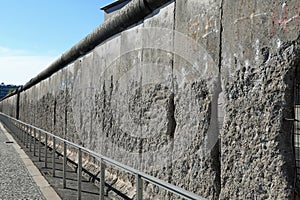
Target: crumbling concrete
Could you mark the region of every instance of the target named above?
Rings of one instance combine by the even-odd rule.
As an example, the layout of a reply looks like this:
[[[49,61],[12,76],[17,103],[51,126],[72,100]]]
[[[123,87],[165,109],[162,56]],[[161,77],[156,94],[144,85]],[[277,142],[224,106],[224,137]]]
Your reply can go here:
[[[293,199],[295,190],[295,171],[292,138],[292,123],[283,119],[294,117],[293,104],[295,71],[299,61],[299,11],[300,1],[296,0],[275,2],[271,1],[197,0],[170,1],[133,25],[107,38],[75,60],[67,63],[57,71],[55,62],[50,69],[56,72],[42,81],[36,83],[37,78],[27,84],[26,90],[21,92],[19,102],[16,94],[0,102],[0,110],[12,116],[19,112],[20,119],[37,126],[132,167],[210,199]],[[116,184],[129,190],[133,187],[133,178],[109,168],[111,177],[120,176]],[[146,184],[147,197],[152,199],[162,197],[177,198],[154,187],[150,184]],[[98,173],[97,161],[90,161],[92,172]],[[132,191],[127,195],[134,196]],[[75,51],[75,46],[69,53]]]
[[[222,23],[224,27],[222,37],[222,77],[225,101],[225,117],[221,139],[221,192],[220,199],[293,199],[295,186],[295,171],[292,140],[292,123],[284,120],[286,118],[293,118],[293,92],[295,76],[295,69],[299,60],[298,35],[299,1],[266,1],[262,2],[254,1],[225,1],[223,5],[223,14]]]

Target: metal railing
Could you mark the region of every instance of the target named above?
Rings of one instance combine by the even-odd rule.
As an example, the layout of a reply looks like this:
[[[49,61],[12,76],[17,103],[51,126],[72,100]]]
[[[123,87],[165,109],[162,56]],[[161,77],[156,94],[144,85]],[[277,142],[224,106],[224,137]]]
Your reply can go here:
[[[3,113],[0,113],[0,119],[10,130],[13,126],[18,129],[17,133],[13,133],[23,142],[23,144],[31,150],[33,145],[34,156],[36,156],[36,151],[37,149],[38,157],[39,161],[42,161],[41,157],[42,135],[43,135],[45,148],[44,156],[45,168],[48,164],[48,139],[52,137],[52,150],[54,153],[52,153],[52,173],[54,177],[55,175],[56,168],[55,164],[56,143],[59,142],[63,143],[63,188],[66,189],[66,180],[67,152],[67,148],[70,147],[77,149],[77,155],[78,159],[77,168],[77,199],[81,199],[82,169],[82,152],[94,157],[100,161],[100,166],[99,199],[103,200],[105,195],[105,170],[107,165],[109,165],[131,174],[135,176],[136,199],[140,200],[143,199],[143,182],[145,181],[150,183],[161,188],[181,197],[185,199],[202,200],[206,199],[195,194],[173,185],[159,179],[137,170],[123,164],[114,160],[94,152],[88,149],[69,141],[36,127],[11,117]]]
[[[294,132],[293,137],[295,159],[296,171],[296,180],[298,188],[300,185],[300,120],[300,83],[297,83],[295,84],[295,88],[294,113],[295,115],[293,120],[294,122]],[[299,68],[297,72],[296,78],[299,74]],[[297,81],[299,82],[299,80]]]

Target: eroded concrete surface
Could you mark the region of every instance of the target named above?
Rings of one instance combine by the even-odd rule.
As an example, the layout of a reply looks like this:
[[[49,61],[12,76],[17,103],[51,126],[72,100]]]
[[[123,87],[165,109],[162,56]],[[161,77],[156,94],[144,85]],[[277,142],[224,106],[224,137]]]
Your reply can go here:
[[[292,140],[292,124],[283,118],[293,118],[293,87],[298,58],[299,12],[300,0],[284,1],[186,0],[180,0],[161,7],[141,22],[104,42],[98,46],[91,52],[30,89],[20,94],[20,119],[57,134],[99,153],[210,199],[294,199],[294,162]],[[16,96],[1,102],[2,111],[13,116],[16,111]],[[171,197],[151,185],[147,185],[148,198],[155,196]],[[120,183],[128,189],[132,180],[124,175]],[[118,173],[111,169],[111,174]]]

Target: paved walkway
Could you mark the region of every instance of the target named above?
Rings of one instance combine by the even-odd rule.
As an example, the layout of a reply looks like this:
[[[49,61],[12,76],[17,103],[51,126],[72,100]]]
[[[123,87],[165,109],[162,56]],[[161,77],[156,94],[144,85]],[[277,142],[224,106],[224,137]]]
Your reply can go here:
[[[0,192],[0,200],[30,199],[69,200],[77,199],[78,192],[77,189],[77,176],[76,167],[72,164],[68,165],[66,170],[67,182],[66,188],[63,188],[62,182],[63,172],[63,158],[55,152],[55,156],[56,170],[54,177],[52,173],[52,160],[53,152],[51,148],[48,148],[47,161],[47,166],[45,166],[45,146],[41,144],[41,159],[38,158],[38,149],[34,154],[32,145],[25,146],[14,134],[18,130],[14,127],[8,132],[0,122]],[[88,180],[84,177],[82,177],[82,186],[81,199],[95,200],[99,198],[99,188],[93,183],[92,179]],[[107,200],[112,199],[107,196],[109,195],[114,199],[131,199],[113,187],[113,183],[105,183],[106,187],[106,194],[104,199]]]
[[[0,122],[0,160],[1,158],[0,167],[0,199],[6,200],[25,199],[54,199],[52,200],[60,199],[56,192],[52,189],[48,183],[39,172],[39,171],[34,165],[25,153],[8,132],[4,128]]]

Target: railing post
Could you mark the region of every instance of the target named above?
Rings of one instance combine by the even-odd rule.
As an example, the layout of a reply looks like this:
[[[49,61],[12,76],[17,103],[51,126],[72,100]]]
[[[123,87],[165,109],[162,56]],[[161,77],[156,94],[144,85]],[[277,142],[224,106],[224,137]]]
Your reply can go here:
[[[42,146],[41,139],[41,131],[39,131],[38,138],[39,136],[38,141],[39,139],[38,148],[38,153],[39,161],[41,161],[41,144]]]
[[[26,142],[25,139],[26,135],[25,134],[25,129],[23,124],[22,127],[22,141],[24,145],[25,146],[26,146]]]
[[[33,129],[34,133],[34,145],[33,149],[34,153],[34,156],[36,156],[36,129],[35,128]]]
[[[53,135],[53,141],[52,156],[52,176],[55,177],[55,161],[56,147],[56,139]]]
[[[15,123],[13,123],[15,128],[16,128],[16,133],[15,133],[17,138],[19,138],[19,130]]]
[[[138,174],[136,174],[136,199],[138,200],[142,200],[143,198],[143,182],[140,175]]]
[[[21,139],[21,130],[19,124],[17,125],[18,131],[18,132],[17,136],[20,141]]]
[[[78,195],[77,197],[79,197],[76,199],[81,200],[81,191],[82,175],[82,152],[80,147],[78,150]]]
[[[48,136],[46,132],[45,134],[45,158],[44,162],[45,164],[45,168],[47,168],[47,166],[48,160],[47,162],[48,156]]]
[[[66,187],[66,173],[67,157],[67,145],[65,141],[64,140],[63,149],[63,189],[67,188]]]
[[[21,134],[21,130],[19,124],[17,125],[18,129],[18,137],[20,141]]]
[[[29,150],[31,153],[32,149],[32,127],[29,127]]]
[[[26,124],[26,148],[29,148],[29,128]]]
[[[22,143],[23,142],[22,139],[23,134],[22,133],[22,128],[20,124],[18,124],[19,132],[19,139]]]
[[[21,131],[20,126],[21,125],[17,124],[18,130],[18,137],[19,141],[21,137]]]
[[[105,169],[106,167],[104,162],[102,158],[101,157],[100,164],[100,200],[104,200],[105,190]]]
[[[24,146],[27,147],[27,137],[26,130],[26,126],[24,124]]]
[[[26,128],[27,132],[27,148],[31,147],[30,146],[30,128],[27,124],[27,130]]]

